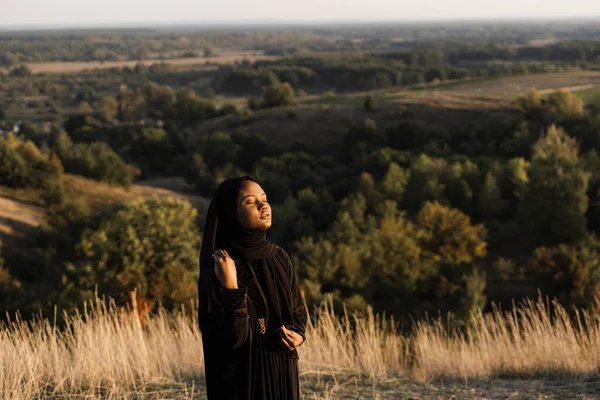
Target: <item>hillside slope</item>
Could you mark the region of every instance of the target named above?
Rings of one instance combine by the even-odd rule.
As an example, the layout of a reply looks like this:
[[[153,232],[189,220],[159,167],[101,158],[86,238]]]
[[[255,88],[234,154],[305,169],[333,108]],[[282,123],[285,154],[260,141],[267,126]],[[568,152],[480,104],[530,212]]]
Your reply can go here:
[[[368,93],[341,95],[330,98],[312,96],[298,99],[298,104],[294,106],[254,111],[251,117],[245,120],[240,116],[232,114],[206,121],[185,130],[184,134],[191,143],[196,143],[204,136],[217,131],[245,135],[258,134],[264,136],[269,146],[276,151],[285,151],[296,143],[301,143],[316,152],[332,154],[341,149],[339,145],[352,126],[363,123],[367,119],[373,119],[380,131],[395,126],[401,121],[409,119],[437,124],[451,130],[481,123],[488,126],[496,121],[504,121],[517,115],[512,98],[509,100],[492,95],[476,95],[458,92],[454,93],[433,91],[411,92],[404,90],[373,92],[377,103],[377,110],[372,112],[365,111],[363,103]]]
[[[128,189],[114,186],[73,175],[64,175],[64,183],[68,198],[78,198],[86,202],[96,211],[112,205],[141,198],[158,197],[171,197],[188,200],[198,211],[200,218],[204,213],[208,201],[202,197],[193,194],[193,188],[186,184],[182,178],[164,178],[148,181],[142,181],[133,185]],[[21,241],[26,241],[42,222],[46,211],[39,193],[33,190],[25,189],[14,189],[0,186],[0,239],[7,245],[18,245]]]

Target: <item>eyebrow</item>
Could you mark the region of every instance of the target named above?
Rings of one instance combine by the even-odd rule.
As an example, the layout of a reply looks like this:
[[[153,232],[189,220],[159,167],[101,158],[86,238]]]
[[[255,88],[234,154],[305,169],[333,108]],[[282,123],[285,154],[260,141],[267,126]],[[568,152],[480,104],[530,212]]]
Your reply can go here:
[[[242,201],[249,197],[256,197],[256,195],[254,194],[251,194],[247,195],[243,197],[242,197],[241,201]],[[263,192],[260,196],[266,196],[266,193]]]

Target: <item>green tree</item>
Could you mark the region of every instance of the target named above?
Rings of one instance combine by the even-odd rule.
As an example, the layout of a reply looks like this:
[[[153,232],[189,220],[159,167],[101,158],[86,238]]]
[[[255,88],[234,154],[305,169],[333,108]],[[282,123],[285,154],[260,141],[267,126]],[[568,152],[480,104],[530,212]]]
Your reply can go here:
[[[369,211],[374,211],[376,208],[384,199],[382,195],[378,190],[375,184],[373,177],[370,173],[366,172],[362,172],[358,178],[356,184],[357,188],[357,192],[362,194],[362,196],[366,199]]]
[[[69,146],[69,141],[63,139],[59,146],[55,147],[56,150],[63,163],[64,167],[67,172],[84,176],[108,183],[129,187],[133,181],[134,173],[118,154],[114,152],[110,146],[103,142],[94,142],[89,144],[81,143]]]
[[[176,94],[174,90],[167,86],[162,86],[152,82],[145,85],[138,89],[136,96],[136,101],[141,109],[143,110],[142,115],[158,119],[162,119],[171,114],[176,100]]]
[[[401,202],[407,186],[410,174],[401,168],[397,163],[391,162],[385,175],[381,183],[381,191],[386,197],[397,202]]]
[[[60,178],[62,171],[59,163],[52,162],[49,155],[42,153],[38,147],[31,141],[24,141],[16,137],[11,134],[5,137],[0,137],[0,184],[11,187],[44,189],[53,184],[60,185]]]
[[[535,251],[525,268],[526,275],[535,281],[544,295],[557,298],[564,306],[586,307],[593,304],[600,292],[600,255],[598,243],[575,245],[561,245],[553,247],[540,247]]]
[[[570,138],[564,130],[551,126],[546,135],[538,140],[534,147],[531,165],[528,172],[529,182],[528,189],[521,202],[521,219],[530,225],[541,244],[550,246],[562,243],[574,243],[586,236],[586,220],[585,215],[588,205],[587,193],[589,174],[583,171],[579,162],[578,147],[574,139]]]
[[[96,284],[100,294],[112,296],[120,304],[127,302],[130,291],[135,289],[139,295],[154,303],[161,301],[168,309],[174,309],[196,297],[198,272],[197,261],[197,253],[201,238],[196,225],[196,212],[186,200],[152,198],[128,203],[104,220],[97,229],[85,231],[76,248],[78,256],[74,262],[68,264],[64,274],[61,302],[65,304],[79,305],[82,301],[93,297]]]
[[[526,120],[530,123],[530,127],[535,135],[539,134],[539,130],[554,124],[560,123],[564,121],[581,120],[585,115],[584,102],[576,95],[568,91],[560,90],[543,97],[539,92],[533,91],[528,95],[519,99],[519,106]]]
[[[203,51],[203,54],[205,58],[214,57],[215,55],[215,54],[214,50],[210,47],[205,47]]]
[[[16,66],[11,69],[9,73],[9,75],[16,77],[27,77],[32,75],[32,73],[31,69],[27,66],[23,64],[22,65]]]
[[[513,218],[517,213],[519,206],[523,199],[528,189],[529,179],[527,172],[531,163],[522,158],[512,158],[506,163],[499,182],[503,196],[507,201],[507,218]]]
[[[110,122],[117,116],[118,108],[118,102],[114,97],[110,96],[104,96],[100,101],[98,107],[98,111],[101,119],[106,122]]]
[[[585,114],[585,102],[575,94],[571,92],[563,90],[559,90],[550,94],[547,98],[544,99],[544,104],[546,107],[546,111],[551,115],[548,117],[556,122],[564,120],[575,120],[583,118]]]
[[[495,176],[492,172],[488,172],[485,177],[484,182],[478,197],[478,211],[480,216],[485,220],[497,219],[502,213],[506,206],[506,202],[502,197],[502,193]]]
[[[216,131],[206,138],[203,144],[203,158],[210,169],[212,170],[216,168],[223,167],[227,164],[236,164],[238,155],[242,149],[241,149],[239,145],[232,140],[231,135],[220,131]]]
[[[486,299],[484,292],[486,285],[485,274],[480,271],[479,263],[487,256],[486,243],[486,237],[487,231],[483,225],[472,225],[469,217],[459,210],[447,208],[438,203],[427,202],[416,218],[416,224],[419,230],[417,236],[423,252],[423,256],[435,265],[435,269],[427,280],[420,287],[421,296],[425,301],[422,305],[423,309],[432,312],[440,310],[444,312],[450,312],[456,315],[460,321],[467,321],[472,314],[483,309]]]
[[[2,254],[2,243],[0,240],[0,307],[3,311],[5,313],[12,315],[18,311],[25,313],[31,309],[26,306],[26,304],[23,300],[22,286],[21,282],[13,277],[8,269],[4,268]]]
[[[445,188],[445,184],[441,180],[441,172],[447,170],[447,162],[443,159],[435,159],[423,154],[411,165],[410,171],[410,175],[402,202],[405,209],[412,214],[420,210],[426,201],[437,201],[442,199]]]
[[[262,103],[262,107],[265,108],[282,107],[290,105],[294,103],[294,99],[295,95],[294,90],[290,84],[286,82],[282,83],[274,83],[268,86],[264,93]]]
[[[198,121],[202,121],[208,119],[213,118],[218,114],[215,106],[212,102],[202,98],[192,90],[188,88],[181,88],[176,93],[176,98],[174,107],[168,117],[175,120],[184,126],[190,125]]]
[[[144,171],[148,173],[163,172],[169,161],[174,155],[173,148],[170,142],[168,134],[164,129],[150,127],[143,129],[134,147],[131,152],[131,156],[138,157]]]
[[[485,240],[487,232],[483,225],[472,225],[469,217],[459,210],[446,207],[436,202],[427,202],[416,217],[416,223],[419,228],[418,237],[423,248],[431,258],[438,262],[454,264],[470,264],[485,257],[487,253]]]
[[[377,111],[377,103],[374,96],[372,95],[368,95],[365,99],[364,103],[364,107],[365,111],[369,112],[373,112]]]
[[[80,115],[87,116],[91,116],[94,112],[94,110],[92,106],[86,101],[82,101],[79,105],[78,108],[78,112]]]
[[[469,161],[464,162],[455,162],[451,164],[448,173],[448,175],[444,190],[444,196],[448,201],[451,206],[457,208],[470,215],[472,214],[473,202],[473,189],[471,183],[476,179],[472,179],[479,176],[479,171],[476,165]]]
[[[397,203],[388,204],[387,211],[379,222],[377,229],[365,238],[368,242],[367,252],[363,256],[363,263],[361,267],[369,272],[370,277],[363,296],[379,310],[386,310],[398,315],[406,315],[414,311],[418,305],[415,297],[420,282],[429,277],[432,265],[423,258],[423,251],[417,241],[417,230],[414,224],[405,218],[405,214],[397,210]]]

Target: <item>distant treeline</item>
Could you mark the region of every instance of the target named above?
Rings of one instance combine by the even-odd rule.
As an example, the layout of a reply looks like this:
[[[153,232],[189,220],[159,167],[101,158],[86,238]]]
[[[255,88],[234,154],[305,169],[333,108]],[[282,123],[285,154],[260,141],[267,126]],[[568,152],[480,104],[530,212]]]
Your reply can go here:
[[[437,44],[432,48],[405,49],[371,54],[352,53],[297,55],[273,61],[264,61],[233,67],[222,67],[213,87],[218,92],[236,94],[258,93],[275,79],[290,83],[294,88],[311,92],[320,92],[328,90],[345,91],[369,90],[473,77],[502,76],[519,74],[548,72],[576,68],[591,69],[600,68],[600,43],[593,41],[570,41],[551,44],[543,47],[528,46],[520,47],[501,45],[473,45]]]
[[[444,43],[448,40],[478,45],[485,44],[526,46],[533,40],[596,39],[600,37],[600,25],[593,23],[557,23],[552,25],[531,23],[515,24],[471,24],[463,26],[456,24],[390,24],[322,27],[316,26],[290,27],[281,26],[263,27],[225,27],[218,29],[201,27],[148,29],[99,29],[79,31],[60,31],[0,32],[0,66],[9,66],[30,62],[67,61],[111,61],[121,59],[137,60],[162,57],[169,58],[212,54],[211,48],[238,48],[262,50],[271,55],[282,55],[329,51],[360,52],[387,51],[399,48],[429,48]]]

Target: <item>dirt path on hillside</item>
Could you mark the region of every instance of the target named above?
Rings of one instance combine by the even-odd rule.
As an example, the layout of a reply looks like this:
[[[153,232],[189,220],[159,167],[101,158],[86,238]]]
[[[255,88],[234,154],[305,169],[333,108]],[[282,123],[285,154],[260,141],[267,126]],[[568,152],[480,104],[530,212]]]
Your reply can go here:
[[[43,209],[27,205],[18,201],[0,197],[0,236],[24,237],[30,232],[39,226],[43,219],[44,215]]]

